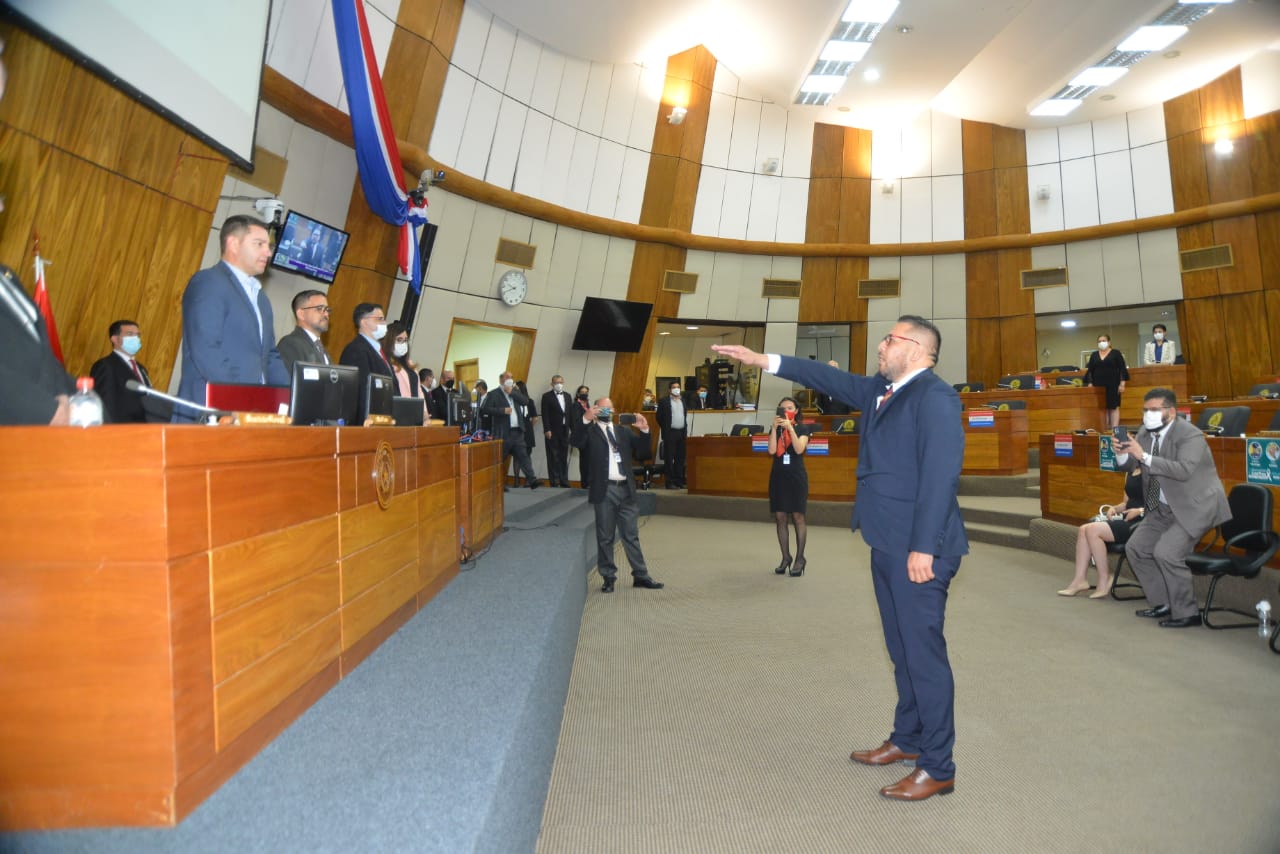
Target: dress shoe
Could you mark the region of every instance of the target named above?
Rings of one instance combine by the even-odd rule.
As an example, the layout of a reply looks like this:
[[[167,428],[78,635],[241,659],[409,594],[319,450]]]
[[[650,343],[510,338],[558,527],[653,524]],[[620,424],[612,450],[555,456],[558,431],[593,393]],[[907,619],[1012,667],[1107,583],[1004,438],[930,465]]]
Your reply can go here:
[[[1176,628],[1182,628],[1202,625],[1202,617],[1198,614],[1194,614],[1189,616],[1181,618],[1171,618],[1162,620],[1158,623],[1161,627]]]
[[[954,779],[940,781],[934,779],[923,769],[917,769],[911,774],[896,783],[882,788],[879,792],[886,798],[905,801],[918,801],[926,799],[936,794],[941,795],[949,794],[954,791]]]
[[[1164,618],[1169,616],[1170,610],[1166,604],[1152,608],[1142,609],[1135,611],[1136,616],[1147,618]]]
[[[783,561],[774,570],[775,574],[783,575],[787,572],[792,562],[792,558],[788,556],[783,559]]]
[[[853,761],[869,765],[886,765],[905,760],[916,760],[920,754],[909,754],[904,752],[890,742],[886,740],[878,748],[862,751],[855,751],[849,756]]]
[[[649,576],[637,576],[633,577],[633,587],[648,589],[662,589],[665,585]]]
[[[1096,591],[1089,596],[1090,599],[1102,599],[1109,596],[1115,578],[1110,578],[1106,583],[1099,583]]]
[[[1090,587],[1087,583],[1080,585],[1069,585],[1067,588],[1057,591],[1057,595],[1065,597],[1073,597],[1082,592],[1088,591]]]
[[[803,575],[807,563],[804,557],[797,557],[789,573],[790,577],[798,577]]]
[[[603,582],[601,589],[602,592],[606,593],[610,593],[614,592],[615,586],[615,577],[606,577]]]
[[[529,482],[528,486],[531,491],[538,489],[541,484],[540,480],[535,479]]]

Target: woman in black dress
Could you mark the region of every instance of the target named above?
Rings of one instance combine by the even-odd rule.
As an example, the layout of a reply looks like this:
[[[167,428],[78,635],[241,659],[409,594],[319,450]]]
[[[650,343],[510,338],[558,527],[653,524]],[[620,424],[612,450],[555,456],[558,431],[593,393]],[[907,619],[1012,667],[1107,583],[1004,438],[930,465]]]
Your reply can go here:
[[[772,460],[769,488],[770,512],[774,514],[782,559],[774,573],[783,574],[789,572],[794,577],[802,575],[806,565],[804,554],[807,531],[805,516],[807,505],[808,481],[803,459],[811,431],[810,427],[802,423],[802,414],[794,397],[785,397],[781,401],[769,435],[769,450]],[[789,547],[788,519],[796,529],[796,554],[793,562]]]
[[[1115,580],[1110,573],[1107,548],[1108,543],[1125,543],[1134,528],[1144,516],[1144,493],[1143,480],[1140,469],[1132,472],[1125,478],[1125,499],[1119,504],[1101,507],[1099,513],[1106,521],[1091,521],[1079,526],[1076,545],[1075,574],[1067,588],[1058,591],[1058,595],[1071,597],[1089,588],[1087,573],[1091,557],[1097,569],[1098,580],[1096,590],[1089,598],[1100,599],[1108,595]]]
[[[1119,424],[1120,395],[1124,390],[1129,376],[1123,355],[1112,348],[1109,335],[1103,334],[1098,335],[1098,350],[1091,355],[1087,365],[1084,380],[1086,386],[1098,386],[1104,388],[1106,393],[1107,427],[1113,427]]]

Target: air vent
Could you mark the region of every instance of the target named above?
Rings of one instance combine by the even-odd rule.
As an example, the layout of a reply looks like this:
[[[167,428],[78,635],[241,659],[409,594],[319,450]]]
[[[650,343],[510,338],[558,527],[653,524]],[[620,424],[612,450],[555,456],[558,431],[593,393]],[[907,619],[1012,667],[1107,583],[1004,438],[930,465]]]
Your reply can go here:
[[[1020,271],[1021,289],[1025,290],[1051,287],[1064,286],[1068,284],[1068,269],[1064,267],[1033,269]]]
[[[784,280],[767,278],[763,280],[762,297],[770,299],[800,299],[801,280]]]
[[[675,270],[666,270],[664,276],[662,287],[663,291],[685,294],[694,294],[697,290],[698,274]]]
[[[866,279],[858,281],[858,297],[866,299],[885,298],[894,298],[900,296],[900,279]]]
[[[526,269],[533,269],[536,252],[536,246],[504,238],[499,238],[495,262]]]
[[[1180,252],[1181,268],[1182,273],[1208,270],[1233,266],[1233,256],[1230,244],[1224,244],[1204,248]]]

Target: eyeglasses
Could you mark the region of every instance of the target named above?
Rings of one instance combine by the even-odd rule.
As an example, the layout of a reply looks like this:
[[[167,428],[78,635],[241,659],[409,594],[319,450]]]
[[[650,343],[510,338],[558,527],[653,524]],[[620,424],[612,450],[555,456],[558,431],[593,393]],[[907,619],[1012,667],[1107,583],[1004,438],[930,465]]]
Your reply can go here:
[[[1153,408],[1144,406],[1143,409],[1144,412],[1161,412],[1172,407],[1164,405],[1160,405]]]
[[[307,306],[302,310],[316,310],[321,312],[327,314],[331,313],[331,308],[327,305],[321,305],[319,306]]]
[[[885,336],[882,340],[886,345],[891,345],[895,339],[896,340],[906,341],[920,345],[921,342],[915,339],[897,335],[890,333]]]

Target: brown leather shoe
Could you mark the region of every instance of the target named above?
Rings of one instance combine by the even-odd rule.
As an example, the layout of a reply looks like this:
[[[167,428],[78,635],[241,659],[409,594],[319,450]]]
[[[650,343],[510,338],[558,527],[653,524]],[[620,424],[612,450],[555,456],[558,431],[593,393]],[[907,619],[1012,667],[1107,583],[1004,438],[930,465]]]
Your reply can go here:
[[[919,754],[908,754],[904,752],[890,742],[886,740],[878,748],[862,751],[855,751],[849,756],[853,761],[869,765],[886,765],[905,760],[916,760]]]
[[[917,769],[909,775],[896,783],[885,787],[880,790],[880,794],[887,798],[905,801],[918,801],[926,799],[936,794],[941,795],[949,794],[954,791],[954,779],[942,781],[935,780],[923,769]]]

